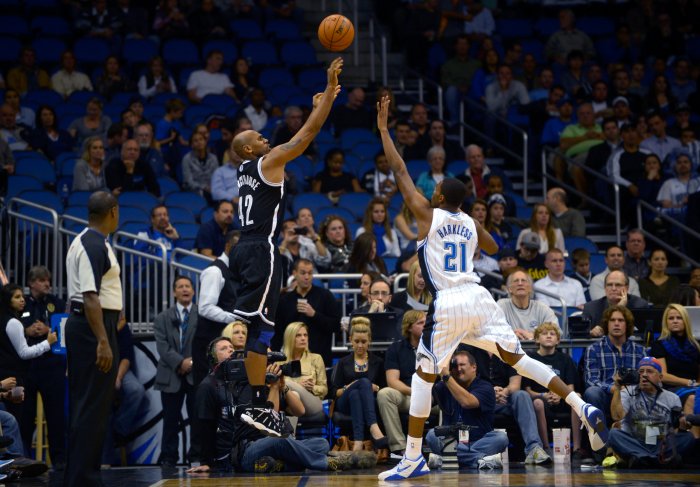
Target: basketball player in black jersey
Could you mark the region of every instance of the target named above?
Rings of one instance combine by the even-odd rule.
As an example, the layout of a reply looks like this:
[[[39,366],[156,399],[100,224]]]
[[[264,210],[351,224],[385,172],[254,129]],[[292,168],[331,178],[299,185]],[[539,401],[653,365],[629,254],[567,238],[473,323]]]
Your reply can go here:
[[[266,354],[274,333],[274,322],[281,286],[281,270],[280,255],[276,245],[284,212],[284,170],[287,163],[304,153],[325,122],[340,88],[338,80],[343,64],[342,58],[336,58],[327,70],[327,85],[325,91],[314,96],[313,109],[307,121],[290,141],[271,149],[268,141],[260,133],[250,130],[238,134],[232,142],[233,151],[244,161],[238,168],[239,202],[238,210],[241,227],[241,237],[239,242],[232,250],[229,257],[229,265],[235,284],[235,304],[233,314],[248,324],[245,365],[248,379],[253,391],[252,405],[243,411],[241,419],[269,436],[281,436],[281,423],[276,411],[268,405],[265,381],[267,359]]]

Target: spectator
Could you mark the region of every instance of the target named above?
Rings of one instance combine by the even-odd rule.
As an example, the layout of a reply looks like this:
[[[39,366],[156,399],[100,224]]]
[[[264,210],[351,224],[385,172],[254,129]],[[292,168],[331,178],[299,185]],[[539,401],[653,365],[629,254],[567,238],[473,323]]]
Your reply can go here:
[[[149,164],[139,161],[139,147],[137,142],[133,139],[129,139],[122,144],[121,159],[114,159],[105,170],[105,178],[107,182],[107,186],[113,193],[120,194],[126,191],[147,191],[156,196],[160,196],[160,188],[155,175]]]
[[[623,97],[628,103],[628,107],[633,114],[640,114],[643,110],[643,100],[641,96],[631,91],[631,83],[630,76],[627,70],[622,68],[619,68],[613,72],[611,97],[615,100]]]
[[[547,191],[546,199],[546,203],[548,207],[553,214],[555,224],[561,230],[564,237],[585,237],[585,221],[581,212],[575,209],[572,209],[567,206],[567,196],[566,191],[562,188],[553,188]]]
[[[542,67],[539,72],[536,78],[528,80],[527,78],[520,79],[528,89],[528,94],[532,103],[547,99],[556,86],[558,90],[558,97],[554,100],[548,100],[548,104],[550,109],[555,105],[557,101],[565,95],[565,89],[560,85],[554,85],[555,78],[553,70],[548,67]],[[530,61],[535,69],[536,67],[536,60],[532,54],[527,54],[525,59]]]
[[[428,159],[429,170],[420,174],[416,182],[416,186],[423,194],[426,198],[431,199],[436,185],[446,178],[452,178],[455,176],[450,172],[445,170],[446,160],[446,153],[443,147],[437,146],[432,146],[427,152],[426,158]]]
[[[700,133],[700,125],[691,121],[691,111],[690,106],[686,103],[679,103],[676,108],[674,115],[674,124],[668,128],[668,135],[681,139],[682,147],[689,151],[693,157],[693,172],[697,172],[698,166],[700,166],[700,149],[697,148],[699,144],[696,140],[694,143],[688,143],[695,138],[695,135]],[[683,140],[683,134],[688,131],[685,138],[687,140]],[[691,150],[691,145],[695,149]]]
[[[394,219],[394,224],[393,226],[399,239],[399,244],[402,251],[409,249],[415,241],[416,243],[418,229],[416,220],[409,207],[404,201],[402,204],[399,212]]]
[[[377,277],[370,283],[368,294],[368,299],[366,303],[352,311],[351,317],[360,314],[367,314],[372,315],[380,313],[392,313],[396,315],[396,323],[387,323],[382,325],[390,328],[381,330],[382,335],[389,341],[396,341],[401,339],[401,322],[403,310],[391,305],[392,297],[390,285],[383,277]],[[374,328],[377,332],[377,323]]]
[[[388,211],[388,203],[382,198],[373,198],[369,203],[365,211],[363,222],[363,226],[358,229],[355,236],[356,238],[360,235],[366,232],[371,233],[375,236],[377,243],[377,254],[382,257],[397,257],[401,254],[399,243],[398,236],[391,226]]]
[[[533,401],[533,405],[537,418],[539,434],[544,444],[549,444],[549,430],[546,419],[554,414],[558,416],[570,413],[573,448],[573,459],[580,459],[585,455],[581,449],[581,421],[577,413],[567,404],[561,401],[560,397],[530,379],[524,379],[523,383],[524,389],[529,394]],[[557,345],[561,342],[561,331],[556,323],[542,323],[534,330],[534,340],[538,346],[537,350],[527,353],[530,357],[549,366],[562,380],[573,392],[578,380],[578,373],[575,363],[569,355],[557,349]]]
[[[608,86],[606,82],[601,79],[592,83],[592,91],[590,101],[594,112],[595,122],[601,124],[605,118],[612,118],[614,114],[612,106],[609,102],[608,91]]]
[[[16,124],[24,128],[33,129],[35,128],[35,120],[36,116],[34,110],[25,106],[21,106],[19,93],[15,90],[11,89],[6,89],[4,95],[4,103],[10,105],[15,110],[16,116]]]
[[[522,82],[513,79],[513,75],[511,67],[506,65],[502,65],[498,67],[496,80],[486,86],[485,97],[486,106],[489,111],[501,117],[507,117],[509,108],[514,105],[526,105],[530,103],[528,92]]]
[[[124,142],[129,139],[129,131],[127,126],[120,122],[118,122],[111,125],[107,131],[105,153],[105,158],[106,166],[108,166],[111,161],[120,157],[122,148]]]
[[[606,269],[592,278],[590,289],[591,299],[595,300],[599,299],[605,295],[604,286],[605,277],[613,270],[624,270],[625,257],[622,249],[617,246],[611,246],[606,251],[605,261],[606,265]],[[636,279],[629,277],[629,291],[631,295],[640,296],[638,283]]]
[[[539,252],[541,247],[541,239],[538,234],[530,232],[524,236],[518,247],[518,266],[523,267],[534,282],[546,276],[548,272],[544,264],[544,255]]]
[[[544,291],[564,299],[567,307],[574,307],[582,309],[586,301],[581,284],[576,280],[564,275],[565,261],[563,253],[558,249],[551,249],[546,253],[545,260],[545,265],[548,271],[548,275],[535,283],[534,287],[536,294],[536,299],[545,303],[551,306],[561,306],[561,301],[554,297],[542,294],[540,291]]]
[[[582,51],[578,50],[573,50],[566,55],[566,68],[560,76],[560,82],[563,86],[567,95],[573,99],[576,99],[578,94],[585,82],[583,67],[584,65],[584,55]]]
[[[41,393],[48,430],[49,450],[55,471],[65,467],[66,456],[65,445],[66,423],[64,414],[65,400],[65,384],[66,362],[65,356],[48,351],[31,360],[23,383],[24,389],[23,416],[19,421],[24,445],[31,446],[35,425],[37,394]],[[45,266],[33,266],[28,273],[29,294],[25,296],[25,309],[21,320],[24,327],[24,332],[29,346],[35,345],[47,339],[50,332],[51,319],[54,313],[62,313],[66,308],[65,302],[51,292],[51,273]]]
[[[75,23],[75,30],[82,36],[103,38],[109,40],[120,30],[122,26],[119,18],[116,12],[107,7],[107,0],[92,0],[92,6],[86,5],[82,6]]]
[[[336,137],[340,137],[343,131],[352,128],[362,128],[371,130],[373,126],[373,122],[370,111],[364,106],[365,100],[365,90],[359,86],[348,90],[347,103],[344,105],[338,105],[333,109],[332,118],[332,122],[335,132]]]
[[[500,249],[506,246],[507,242],[513,234],[512,228],[510,224],[506,222],[505,218],[506,208],[506,201],[504,195],[495,193],[489,197],[488,204],[488,211],[486,221],[486,229],[494,239]],[[495,179],[494,175],[491,179]]]
[[[486,8],[482,3],[476,0],[465,0],[464,2],[467,12],[465,16],[464,31],[472,40],[481,41],[485,38],[492,36],[495,31],[495,22],[490,8]]]
[[[376,238],[373,233],[369,232],[356,237],[351,254],[348,260],[348,264],[344,272],[351,273],[365,273],[369,271],[377,272],[383,275],[388,275],[386,266],[383,260],[377,251]]]
[[[482,65],[474,74],[468,95],[472,99],[480,102],[485,103],[485,99],[486,87],[494,82],[497,78],[497,72],[500,65],[500,58],[498,53],[494,48],[486,50],[483,58]]]
[[[6,195],[8,176],[14,174],[15,165],[15,161],[11,150],[7,142],[3,139],[1,129],[0,132],[0,195]],[[0,123],[2,120],[2,108],[0,108]],[[2,284],[2,280],[0,278],[0,284]]]
[[[88,76],[84,73],[76,70],[76,59],[74,53],[70,50],[65,50],[61,56],[61,69],[51,76],[51,85],[54,90],[67,99],[73,92],[80,91],[93,91],[93,86]]]
[[[177,437],[181,424],[181,411],[184,401],[187,411],[187,415],[191,422],[195,420],[195,392],[192,374],[192,342],[198,323],[198,314],[197,305],[193,302],[194,288],[190,279],[185,276],[177,276],[173,283],[173,293],[175,300],[175,305],[160,313],[154,321],[154,332],[159,358],[154,388],[161,392],[161,399],[163,407],[162,444],[159,462],[163,468],[174,468],[179,458]],[[183,451],[183,458],[193,461],[197,460],[195,451],[196,439],[192,437],[190,453]]]
[[[521,71],[521,66],[523,53],[522,44],[520,40],[514,38],[507,41],[504,46],[505,53],[503,60],[503,64],[510,66],[514,73],[517,73]],[[490,48],[494,48],[492,44]]]
[[[573,11],[569,9],[563,9],[558,14],[560,26],[560,30],[553,33],[547,41],[545,48],[545,53],[548,60],[563,64],[569,53],[575,50],[581,50],[585,55],[586,59],[591,59],[595,58],[596,54],[591,38],[585,33],[576,28],[575,23],[575,17]]]
[[[163,41],[172,38],[182,38],[187,37],[189,30],[189,26],[186,15],[178,8],[178,0],[160,0],[155,16],[153,26],[153,30]]]
[[[590,254],[586,249],[578,248],[571,253],[571,260],[573,267],[570,277],[578,281],[582,286],[586,302],[591,301],[589,290],[591,280],[593,276],[590,270]]]
[[[544,146],[551,148],[558,148],[560,143],[561,135],[566,128],[573,123],[573,102],[564,96],[563,88],[555,87],[550,92],[549,101],[557,100],[554,104],[554,108],[552,112],[548,112],[545,114],[547,118],[542,127],[541,134],[540,143]],[[531,113],[531,124],[535,123]],[[557,95],[562,97],[557,99]]]
[[[250,94],[250,102],[243,110],[244,115],[250,120],[253,128],[253,130],[260,131],[267,125],[269,117],[268,110],[269,104],[266,100],[264,91],[260,88],[253,88]]]
[[[174,80],[170,74],[165,68],[163,59],[159,56],[155,56],[149,62],[147,71],[139,78],[138,85],[139,94],[144,98],[149,99],[161,93],[177,93],[177,87]]]
[[[75,140],[76,144],[76,148],[80,149],[87,138],[93,136],[105,137],[108,129],[112,122],[110,118],[103,114],[103,102],[96,97],[89,100],[86,105],[86,115],[72,121],[67,130]]]
[[[628,202],[634,197],[638,197],[640,189],[639,185],[645,179],[643,173],[646,159],[649,153],[649,151],[640,147],[638,134],[634,127],[629,124],[624,124],[620,130],[622,144],[607,156],[606,171],[609,177],[613,178],[615,182],[627,188],[628,193],[622,193]],[[590,150],[589,158],[593,157],[594,149],[597,155],[600,151],[600,161],[606,156],[604,151],[610,146],[602,144]]]
[[[612,270],[605,276],[604,285],[605,295],[598,299],[594,299],[585,304],[582,315],[586,316],[590,319],[591,325],[590,336],[597,337],[603,336],[605,327],[601,321],[602,317],[607,309],[614,306],[628,307],[633,309],[638,308],[645,308],[649,306],[649,303],[637,296],[630,294],[630,278],[621,270]]]
[[[198,253],[210,257],[218,257],[224,250],[228,234],[233,231],[234,207],[230,201],[222,200],[216,203],[214,213],[212,219],[200,225],[194,245]]]
[[[335,148],[327,151],[324,162],[324,170],[316,174],[312,182],[312,192],[328,194],[327,195],[331,202],[336,203],[341,195],[347,192],[362,192],[362,189],[357,179],[352,173],[343,171],[343,167],[345,160],[343,150]]]
[[[499,271],[505,279],[518,265],[518,262],[515,251],[509,247],[505,247],[499,252],[498,257]],[[502,287],[505,291],[505,283]]]
[[[700,293],[694,288],[687,284],[680,284],[674,292],[669,300],[669,304],[679,304],[683,306],[700,306]]]
[[[342,217],[335,215],[330,215],[321,223],[319,234],[322,242],[330,254],[331,259],[329,264],[325,266],[319,265],[320,272],[329,273],[341,273],[348,264],[353,247],[353,243],[347,222]]]
[[[639,280],[641,297],[654,305],[652,306],[663,308],[668,304],[671,296],[681,283],[676,276],[667,274],[668,261],[666,253],[663,249],[656,249],[651,252],[649,260],[650,268],[650,272],[648,276]]]
[[[390,169],[386,156],[383,152],[379,152],[374,158],[375,168],[368,171],[361,177],[361,185],[368,193],[372,194],[375,198],[380,197],[384,198],[386,201],[390,201],[392,197],[398,190],[393,172]]]
[[[412,129],[410,123],[404,120],[397,120],[395,127],[395,138],[394,142],[397,150],[404,160],[409,160],[418,158],[415,138],[411,136],[416,134]]]
[[[7,74],[6,88],[13,89],[23,96],[29,91],[41,89],[51,89],[51,82],[48,73],[43,69],[36,65],[36,55],[34,49],[30,47],[23,47],[20,53],[19,65],[9,70]]]
[[[626,97],[619,96],[613,99],[612,106],[613,116],[617,123],[618,129],[622,127],[623,125],[631,123],[632,113],[630,107],[629,102]]]
[[[607,443],[615,455],[618,463],[626,462],[628,468],[647,468],[661,466],[682,465],[683,457],[693,449],[696,439],[687,431],[691,426],[682,415],[677,428],[674,424],[674,410],[680,409],[681,401],[677,395],[662,388],[663,375],[661,364],[654,357],[643,357],[638,364],[639,383],[634,385],[623,385],[617,375],[613,389],[613,395],[611,406],[613,420],[621,422],[621,428],[612,430]],[[667,442],[668,437],[673,437],[673,443]],[[652,407],[647,406],[651,401]]]
[[[663,74],[659,74],[654,77],[646,98],[646,105],[648,110],[653,110],[658,112],[665,117],[670,115],[673,113],[678,102],[672,92],[667,77]]]
[[[247,334],[248,332],[247,325],[241,321],[236,320],[228,324],[221,332],[221,336],[228,338],[233,346],[233,350],[241,352],[245,351],[245,344],[247,340]]]
[[[149,164],[156,177],[164,177],[168,175],[170,170],[169,166],[165,164],[161,151],[154,138],[154,129],[152,124],[143,120],[136,127],[134,131],[134,137],[138,143],[140,151],[139,156],[139,161]]]
[[[228,26],[225,18],[220,11],[215,5],[213,0],[203,0],[199,3],[199,7],[194,9],[188,16],[192,34],[194,34],[194,38],[198,43],[202,43],[207,40],[225,38],[227,34]]]
[[[444,425],[454,425],[458,423],[471,426],[468,444],[457,440],[456,451],[459,468],[476,468],[486,470],[503,468],[500,454],[507,449],[509,441],[505,432],[493,430],[494,417],[497,406],[497,396],[506,397],[503,393],[497,393],[490,383],[479,376],[476,358],[469,351],[462,350],[454,353],[449,368],[445,367],[441,372],[441,381],[436,384],[432,393],[442,412]],[[438,437],[434,428],[426,434],[426,441],[432,452],[429,458],[429,465],[431,469],[439,468],[442,464],[442,455],[447,439]],[[536,463],[534,452],[530,461],[526,463]]]
[[[644,160],[644,177],[638,183],[639,199],[656,208],[658,194],[664,181],[662,177],[662,164],[659,158],[654,154],[647,154]],[[643,221],[648,222],[652,221],[657,217],[656,212],[642,208]]]
[[[205,96],[211,94],[220,95],[225,94],[235,99],[236,97],[231,80],[228,75],[220,72],[224,60],[222,52],[214,49],[208,53],[204,69],[195,71],[191,73],[187,82],[187,92],[189,100],[193,103],[200,103]]]
[[[465,152],[469,166],[465,174],[457,177],[463,182],[467,183],[465,176],[469,177],[473,183],[475,195],[479,198],[485,198],[488,191],[487,185],[488,177],[492,172],[491,168],[486,164],[482,148],[475,144],[471,144],[466,147]]]
[[[185,130],[182,120],[184,114],[185,106],[184,102],[178,98],[174,98],[166,102],[164,118],[157,122],[155,129],[155,135],[156,143],[165,151],[181,146],[187,146],[188,142],[183,137]]]
[[[102,72],[96,81],[96,91],[108,100],[112,99],[116,94],[128,92],[132,89],[132,84],[128,77],[121,69],[119,59],[115,56],[108,56],[105,61]]]
[[[158,242],[164,245],[168,255],[168,260],[173,249],[181,245],[180,237],[175,227],[171,224],[167,207],[161,203],[151,209],[150,217],[151,225],[144,230],[138,233],[139,237],[144,238]],[[152,246],[145,242],[140,240],[134,240],[134,248],[139,251],[161,257],[161,252],[160,247]]]
[[[428,106],[420,102],[413,105],[411,109],[409,121],[411,125],[412,130],[416,132],[417,136],[414,146],[417,144],[418,148],[422,144],[429,138],[429,125]]]
[[[310,208],[300,208],[297,214],[295,231],[299,234],[299,243],[301,247],[306,249],[306,253],[314,263],[315,266],[326,266],[331,262],[331,257],[322,240],[315,230],[314,225],[314,218]]]
[[[604,138],[601,127],[595,123],[593,109],[590,103],[584,103],[578,106],[577,113],[578,122],[567,126],[561,134],[559,149],[564,152],[567,158],[571,158],[576,162],[582,164],[587,160],[587,156],[590,150],[595,146],[602,143]],[[585,190],[585,174],[582,169],[573,164],[569,164],[569,170],[579,191]],[[559,158],[555,164],[555,169],[558,178],[564,178],[567,166],[567,162]]]
[[[627,232],[627,238],[625,244],[626,249],[624,257],[625,261],[623,267],[623,269],[628,276],[638,281],[649,275],[649,267],[645,253],[646,244],[644,235],[642,231],[638,229],[632,229]]]
[[[115,9],[115,13],[122,27],[120,32],[128,39],[144,39],[148,37],[150,32],[148,20],[150,15],[145,8],[132,5],[131,0],[117,0],[117,5]]]
[[[12,151],[19,151],[30,150],[28,129],[18,126],[16,122],[16,110],[8,104],[3,104],[0,108],[0,139],[7,143]]]
[[[247,59],[243,58],[238,58],[234,63],[231,80],[233,84],[236,102],[240,102],[249,96],[256,85],[257,80],[251,71]]]
[[[286,143],[299,131],[303,123],[303,111],[297,106],[291,105],[284,109],[284,119],[283,123],[277,125],[271,137],[270,145],[273,147]],[[318,147],[314,140],[307,148],[303,154],[313,161],[318,155]]]
[[[667,125],[663,116],[659,112],[655,112],[647,117],[647,122],[653,135],[640,143],[641,148],[657,155],[663,163],[668,163],[667,156],[671,154],[675,151],[681,149],[681,143],[678,139],[668,136],[666,132]],[[669,174],[673,171],[665,170]]]
[[[506,287],[509,297],[498,300],[498,304],[505,314],[507,320],[520,340],[532,340],[535,328],[540,324],[546,322],[558,322],[554,313],[548,305],[532,299],[533,291],[533,281],[525,269],[516,266],[506,278]]]
[[[70,152],[74,145],[74,141],[70,134],[66,130],[59,128],[59,124],[54,109],[48,105],[41,105],[38,109],[38,121],[37,128],[33,131],[31,139],[31,146],[45,154],[51,161],[55,161],[59,155],[66,152]]]
[[[233,202],[234,206],[238,204],[239,194],[237,180],[238,167],[242,161],[238,157],[234,158],[230,157],[221,166],[216,169],[212,175],[211,182],[211,193],[213,201],[228,201]]]
[[[331,260],[329,255],[320,256],[317,245],[323,246],[320,242],[317,244],[308,239],[302,240],[298,229],[300,228],[295,220],[289,219],[283,222],[282,227],[282,241],[279,245],[279,249],[281,256],[287,260],[283,260],[283,278],[282,282],[286,282],[291,275],[291,270],[294,263],[300,258],[311,260],[312,262],[321,260],[322,265],[326,265]]]
[[[301,375],[297,377],[286,377],[285,384],[293,391],[297,392],[304,406],[304,416],[313,417],[323,412],[322,400],[327,396],[328,389],[325,364],[322,355],[310,352],[309,341],[309,328],[303,321],[288,323],[284,332],[283,351],[289,361],[297,360],[301,362]]]
[[[427,152],[433,147],[437,146],[442,148],[445,152],[445,163],[448,164],[453,161],[461,161],[465,159],[465,152],[463,148],[457,141],[451,140],[446,138],[446,129],[445,122],[436,118],[430,122],[429,126],[428,137],[421,140],[416,150],[427,157]]]
[[[77,161],[74,168],[72,191],[86,191],[90,192],[107,190],[105,176],[104,145],[100,137],[94,136],[89,138],[84,142],[85,149],[80,160]]]
[[[390,130],[395,128],[398,119],[399,111],[397,107],[395,97],[393,91],[388,86],[381,86],[376,89],[374,107],[371,111],[373,120],[376,120],[377,113],[376,106],[385,96],[389,97],[390,105],[387,115],[387,125]],[[372,127],[375,132],[378,131],[376,124]]]
[[[551,211],[547,205],[543,203],[537,203],[534,207],[529,226],[530,227],[520,232],[515,246],[520,247],[521,240],[529,233],[536,233],[540,238],[540,253],[544,254],[551,249],[556,248],[566,253],[563,233],[561,229],[555,228]]]
[[[352,319],[349,338],[353,352],[340,359],[334,367],[329,396],[335,400],[335,409],[345,414],[352,416],[352,426],[354,443],[352,448],[353,452],[362,450],[365,431],[368,426],[375,449],[388,448],[388,441],[380,429],[376,419],[376,393],[386,384],[386,380],[383,362],[380,358],[369,352],[372,337],[370,322],[366,317],[356,317]]]
[[[687,208],[689,195],[697,192],[700,188],[700,178],[691,174],[692,163],[689,154],[685,152],[679,151],[668,156],[671,160],[675,158],[675,177],[666,180],[662,185],[657,196],[657,201],[660,205],[663,212],[684,222]]]
[[[411,264],[408,278],[405,290],[394,294],[391,301],[392,306],[401,309],[406,312],[410,310],[415,310],[424,312],[427,311],[432,301],[432,296],[426,286],[418,260]]]
[[[474,75],[480,66],[477,60],[470,58],[469,53],[470,42],[467,35],[461,35],[456,38],[454,45],[454,56],[445,62],[441,67],[441,83],[445,90],[445,101],[448,108],[450,124],[455,125],[459,120],[459,111],[458,107],[461,101],[468,93]]]
[[[183,187],[185,190],[192,191],[204,196],[209,201],[211,201],[211,182],[214,171],[220,166],[215,155],[208,151],[206,137],[194,131],[190,139],[190,146],[192,150],[184,156],[182,161]]]

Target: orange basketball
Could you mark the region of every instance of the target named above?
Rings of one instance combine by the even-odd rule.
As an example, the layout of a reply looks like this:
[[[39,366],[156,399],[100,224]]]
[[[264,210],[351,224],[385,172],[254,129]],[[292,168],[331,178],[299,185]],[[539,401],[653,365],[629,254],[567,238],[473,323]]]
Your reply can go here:
[[[318,38],[323,47],[330,51],[335,52],[342,51],[348,48],[354,39],[355,31],[352,22],[345,16],[338,14],[334,14],[327,17],[320,23],[318,31]]]

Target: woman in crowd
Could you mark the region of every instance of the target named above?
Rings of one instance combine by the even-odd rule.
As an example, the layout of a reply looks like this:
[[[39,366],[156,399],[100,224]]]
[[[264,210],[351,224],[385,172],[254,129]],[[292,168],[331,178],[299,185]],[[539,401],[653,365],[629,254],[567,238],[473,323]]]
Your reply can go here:
[[[206,138],[202,133],[194,132],[190,139],[190,146],[192,150],[182,158],[183,189],[196,192],[202,195],[209,201],[211,201],[211,190],[210,186],[213,173],[219,166],[216,156],[208,151]]]
[[[409,207],[403,202],[399,213],[394,219],[394,228],[399,239],[399,245],[402,251],[406,249],[412,242],[416,243],[418,229],[416,220]]]
[[[82,158],[76,162],[74,169],[72,191],[87,191],[92,192],[100,190],[107,190],[105,178],[104,162],[105,152],[103,141],[101,137],[94,136],[87,139],[85,143],[85,150],[83,151]]]
[[[488,209],[485,229],[491,234],[501,250],[505,246],[507,241],[512,235],[512,228],[505,220],[506,199],[500,194],[494,194],[489,197],[488,204]]]
[[[371,341],[371,325],[369,319],[362,317],[354,317],[351,322],[349,338],[353,351],[339,360],[333,371],[330,397],[335,398],[335,410],[343,413],[352,417],[352,437],[354,441],[352,449],[356,451],[362,450],[365,431],[368,427],[376,449],[388,448],[388,443],[377,422],[376,403],[376,394],[386,383],[385,371],[382,359],[369,352]]]
[[[246,98],[257,84],[253,74],[251,73],[248,61],[244,58],[238,58],[234,64],[232,75],[230,78],[234,86],[233,87],[236,98],[239,103]]]
[[[544,254],[551,248],[557,248],[566,254],[563,234],[560,229],[554,227],[552,215],[546,204],[542,203],[537,203],[534,208],[530,221],[529,228],[524,229],[519,235],[517,241],[516,248],[519,249],[524,236],[529,233],[536,233],[540,238],[540,254]]]
[[[372,271],[385,275],[387,274],[387,268],[382,258],[378,255],[376,239],[373,233],[364,233],[357,237],[354,242],[351,254],[348,261],[348,264],[344,272],[349,273],[365,273]]]
[[[325,365],[321,355],[310,352],[308,347],[309,335],[308,326],[302,322],[293,322],[288,324],[284,332],[283,351],[288,361],[299,360],[301,364],[301,377],[286,377],[286,384],[292,390],[298,393],[305,408],[305,416],[313,416],[319,414],[323,409],[322,401],[328,393]]]
[[[432,301],[432,296],[426,288],[418,260],[411,265],[406,289],[393,295],[391,302],[392,306],[406,311],[412,309],[414,310],[427,311],[429,306]]]
[[[115,56],[108,56],[104,64],[104,68],[102,73],[96,81],[96,91],[108,100],[118,93],[124,93],[129,91],[133,88],[131,82],[128,78],[122,71],[119,63],[119,59]]]
[[[362,192],[362,189],[356,177],[351,173],[343,170],[345,159],[342,150],[336,148],[331,150],[326,154],[324,162],[324,170],[316,175],[312,182],[312,192],[327,194],[329,198],[333,203],[337,203],[340,196],[345,193],[354,192]]]
[[[55,161],[56,157],[62,153],[71,151],[74,146],[74,139],[67,131],[59,128],[59,124],[54,109],[48,105],[41,105],[38,110],[38,118],[35,129],[32,134],[32,140],[31,144],[33,148],[42,152],[52,161]]]
[[[327,267],[331,261],[331,255],[320,236],[316,231],[314,226],[315,224],[313,214],[309,208],[300,208],[297,213],[295,232],[299,232],[298,242],[301,247],[306,250],[301,253],[305,255],[313,262],[317,269]]]
[[[154,20],[153,27],[154,32],[163,40],[171,38],[183,38],[187,36],[189,31],[189,27],[187,17],[184,12],[179,9],[178,4],[178,0],[160,0]]]
[[[669,304],[673,303],[682,305],[683,306],[700,306],[700,293],[693,287],[687,284],[681,284],[673,292],[669,300]]]
[[[346,222],[342,217],[335,215],[329,215],[322,223],[319,230],[321,240],[330,254],[331,260],[329,265],[319,270],[329,273],[341,273],[348,264],[353,247],[353,242],[350,234],[350,230]]]
[[[454,177],[452,173],[445,170],[446,157],[445,150],[439,146],[433,146],[428,151],[426,156],[430,169],[420,174],[416,182],[416,186],[425,196],[429,200],[431,199],[436,186],[439,183],[444,179]]]
[[[145,98],[149,99],[161,93],[177,93],[177,87],[173,78],[165,68],[164,61],[160,56],[156,56],[151,59],[147,71],[140,78],[138,82],[138,90],[140,95]]]
[[[57,340],[56,332],[48,332],[47,339],[37,344],[29,346],[25,336],[25,329],[20,319],[25,306],[25,300],[21,285],[7,284],[0,289],[0,360],[3,378],[8,377],[14,377],[18,386],[23,386],[25,375],[29,366],[29,360],[37,357],[48,351]],[[22,415],[21,403],[5,403],[6,408],[19,421]]]
[[[666,253],[663,249],[656,249],[651,252],[649,259],[650,271],[648,276],[639,280],[639,285],[641,297],[650,302],[656,307],[661,308],[665,307],[669,302],[671,296],[680,283],[677,277],[667,274],[668,261]]]
[[[673,113],[677,102],[676,98],[672,95],[669,82],[665,75],[661,74],[657,74],[654,78],[650,86],[646,99],[647,109],[656,111],[661,113],[664,117]]]
[[[75,148],[82,151],[82,144],[88,137],[97,136],[105,138],[107,131],[111,124],[111,119],[103,114],[103,103],[99,98],[95,97],[88,101],[86,107],[86,115],[73,121],[68,128],[68,131],[75,140]]]
[[[240,321],[235,321],[228,324],[222,331],[222,336],[230,339],[233,345],[235,351],[244,351],[247,338],[247,325]]]
[[[496,79],[496,74],[500,61],[498,52],[494,49],[490,49],[485,52],[481,68],[476,71],[472,79],[468,95],[471,98],[475,100],[485,102],[485,93],[486,87]]]
[[[486,201],[480,198],[478,198],[473,201],[469,210],[469,215],[483,227],[485,227],[488,214],[488,205]]]
[[[386,200],[382,198],[373,198],[369,203],[365,211],[363,222],[363,226],[359,228],[356,233],[356,238],[366,232],[375,234],[377,245],[377,254],[383,257],[399,257],[401,252],[398,237],[395,231],[391,226],[388,214],[388,206]]]
[[[657,207],[657,197],[660,189],[665,179],[663,173],[661,159],[655,154],[650,154],[646,156],[644,164],[644,177],[637,182],[638,192],[639,199],[654,207]],[[650,222],[655,219],[656,213],[644,208],[642,208],[644,222]]]
[[[695,392],[700,376],[700,344],[693,336],[690,318],[686,309],[681,304],[669,304],[665,309],[662,319],[662,329],[658,340],[652,343],[650,354],[661,362],[663,376],[662,381],[665,388],[677,394],[682,399],[685,413],[692,413],[696,397]],[[700,427],[693,427],[693,433],[696,438],[700,437]]]

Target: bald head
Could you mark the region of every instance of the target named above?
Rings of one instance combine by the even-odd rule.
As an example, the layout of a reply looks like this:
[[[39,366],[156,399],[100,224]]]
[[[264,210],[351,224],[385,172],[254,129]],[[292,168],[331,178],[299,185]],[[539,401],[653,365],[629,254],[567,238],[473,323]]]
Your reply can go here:
[[[110,211],[110,210],[118,205],[117,199],[111,193],[104,191],[95,191],[90,197],[87,204],[89,217],[92,220],[101,221]]]
[[[253,130],[245,130],[235,136],[232,142],[233,151],[243,160],[249,160],[267,154],[270,150],[269,141],[258,132]]]

